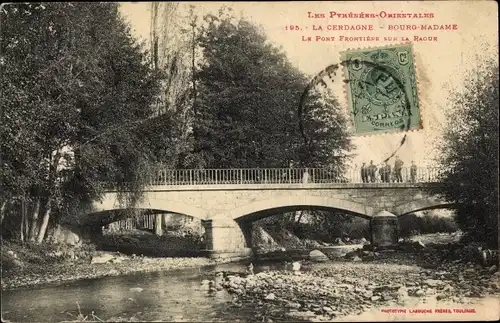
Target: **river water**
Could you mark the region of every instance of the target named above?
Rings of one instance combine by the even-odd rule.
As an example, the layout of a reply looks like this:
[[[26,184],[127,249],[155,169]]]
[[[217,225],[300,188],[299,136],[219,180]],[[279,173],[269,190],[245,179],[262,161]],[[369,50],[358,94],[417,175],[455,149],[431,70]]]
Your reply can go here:
[[[131,319],[137,321],[196,321],[200,322],[215,321],[240,322],[252,322],[253,313],[246,313],[239,309],[231,308],[232,296],[223,290],[213,293],[202,287],[202,280],[207,279],[213,279],[218,271],[242,272],[246,270],[246,265],[239,263],[231,263],[201,268],[193,268],[161,272],[143,273],[114,277],[107,277],[91,280],[78,281],[61,285],[2,291],[2,319],[14,322],[55,322],[75,320],[79,312],[78,305],[83,316],[89,316],[92,312],[101,320],[111,320],[119,318]],[[254,271],[283,269],[284,264],[273,264],[271,265],[256,265]]]
[[[242,263],[232,263],[213,266],[148,273],[138,273],[129,275],[78,281],[61,285],[2,291],[2,321],[21,322],[51,322],[74,321],[79,312],[88,317],[93,312],[99,319],[107,321],[126,320],[134,321],[219,322],[255,322],[255,313],[245,307],[237,308],[232,306],[232,296],[225,291],[209,292],[207,288],[202,286],[202,280],[213,279],[218,271],[243,272],[248,268]],[[344,317],[341,321],[433,320],[447,320],[458,321],[471,319],[471,315],[451,315],[447,314],[422,316],[417,314],[397,316],[382,313],[378,308],[370,312]],[[490,297],[486,299],[478,299],[472,307],[477,310],[477,314],[471,314],[476,318],[494,320],[498,319],[499,299]],[[420,306],[436,308],[440,307],[455,308],[457,304],[435,304],[430,301],[415,299],[415,304],[408,302],[405,307],[411,308]],[[256,264],[254,272],[286,269],[283,262]],[[468,307],[472,305],[459,305]]]

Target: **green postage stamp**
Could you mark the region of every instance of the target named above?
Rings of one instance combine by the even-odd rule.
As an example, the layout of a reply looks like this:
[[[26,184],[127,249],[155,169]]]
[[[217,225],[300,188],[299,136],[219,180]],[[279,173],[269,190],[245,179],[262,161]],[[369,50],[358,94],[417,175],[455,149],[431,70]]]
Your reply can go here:
[[[355,135],[381,133],[399,131],[405,131],[421,128],[421,119],[413,54],[411,43],[377,48],[350,50],[341,53],[341,59],[343,64],[347,87],[347,97],[355,128]]]

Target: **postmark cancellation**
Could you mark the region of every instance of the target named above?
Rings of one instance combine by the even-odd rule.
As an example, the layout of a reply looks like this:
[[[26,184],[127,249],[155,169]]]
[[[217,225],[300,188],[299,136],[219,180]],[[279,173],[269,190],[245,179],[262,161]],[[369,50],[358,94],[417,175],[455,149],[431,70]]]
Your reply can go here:
[[[348,50],[340,53],[345,79],[347,100],[354,127],[354,134],[361,135],[395,132],[403,132],[422,128],[420,107],[418,93],[416,72],[412,46],[410,43],[375,48]]]

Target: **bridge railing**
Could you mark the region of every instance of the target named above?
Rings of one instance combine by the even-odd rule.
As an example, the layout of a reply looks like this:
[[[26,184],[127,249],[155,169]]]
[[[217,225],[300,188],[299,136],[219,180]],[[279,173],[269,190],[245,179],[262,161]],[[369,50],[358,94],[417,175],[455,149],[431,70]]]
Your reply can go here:
[[[393,169],[388,176],[384,177],[381,169],[376,171],[374,176],[368,173],[367,177],[362,176],[360,169],[351,169],[346,172],[341,173],[337,170],[326,168],[258,168],[256,169],[159,169],[155,175],[151,177],[149,181],[151,185],[208,185],[231,184],[285,184],[308,183],[364,183],[397,182],[397,177]],[[426,183],[436,181],[439,173],[438,168],[418,168],[412,172],[410,168],[402,168],[401,172],[402,182]]]

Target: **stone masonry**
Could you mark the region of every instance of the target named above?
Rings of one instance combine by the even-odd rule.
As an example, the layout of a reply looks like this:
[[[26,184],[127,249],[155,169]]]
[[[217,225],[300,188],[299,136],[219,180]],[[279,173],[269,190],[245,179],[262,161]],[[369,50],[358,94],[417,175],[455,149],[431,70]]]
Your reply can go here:
[[[83,212],[89,221],[106,211],[133,208],[184,214],[203,221],[206,234],[207,250],[226,252],[244,250],[248,243],[247,232],[248,223],[270,214],[307,208],[331,209],[342,210],[354,215],[370,219],[380,211],[387,211],[397,215],[428,209],[451,206],[450,204],[431,196],[426,189],[431,183],[345,183],[323,184],[313,183],[309,184],[271,184],[172,186],[152,186],[145,190],[142,200],[133,205],[120,205],[114,192],[108,192],[101,202],[95,202]]]

